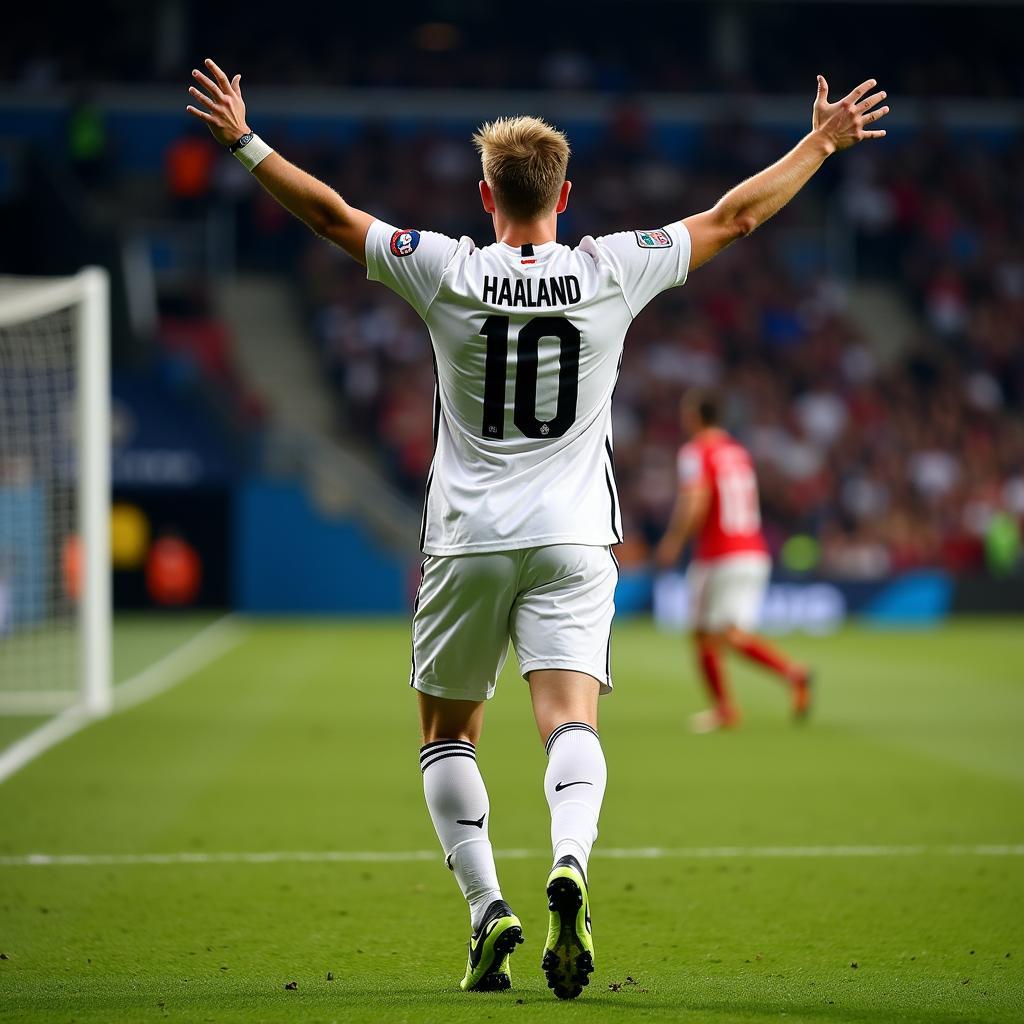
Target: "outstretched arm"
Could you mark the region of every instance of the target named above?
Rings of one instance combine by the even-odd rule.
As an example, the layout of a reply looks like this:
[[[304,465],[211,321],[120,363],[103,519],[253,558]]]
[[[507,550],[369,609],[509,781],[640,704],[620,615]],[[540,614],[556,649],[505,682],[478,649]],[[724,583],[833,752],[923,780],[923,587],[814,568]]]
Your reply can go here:
[[[712,209],[682,220],[691,237],[691,269],[702,265],[735,240],[748,234],[779,211],[807,182],[831,153],[851,147],[859,141],[885,137],[885,130],[866,130],[866,126],[883,117],[889,110],[888,106],[876,106],[887,97],[883,90],[861,99],[877,82],[873,79],[866,80],[837,103],[828,103],[828,84],[819,74],[817,95],[813,110],[812,131],[787,154],[774,164],[732,189]]]
[[[349,205],[336,191],[273,151],[254,168],[254,176],[271,196],[319,235],[339,246],[365,266],[365,240],[374,217]],[[206,92],[194,85],[187,90],[201,107],[189,105],[187,111],[207,124],[216,141],[226,146],[233,145],[250,132],[240,88],[240,73],[230,80],[212,59],[204,61],[210,75],[194,69],[193,78]]]

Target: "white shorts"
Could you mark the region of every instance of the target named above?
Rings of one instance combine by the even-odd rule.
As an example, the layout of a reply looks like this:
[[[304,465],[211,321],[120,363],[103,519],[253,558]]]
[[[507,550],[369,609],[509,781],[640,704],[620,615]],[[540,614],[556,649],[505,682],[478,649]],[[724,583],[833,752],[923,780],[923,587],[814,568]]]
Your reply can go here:
[[[618,569],[609,547],[562,544],[513,551],[452,556],[426,556],[414,608],[411,685],[422,692],[446,698],[478,701],[491,698],[512,639],[523,676],[540,669],[568,669],[588,674],[600,681],[602,694],[611,691],[610,636]]]
[[[720,632],[731,627],[747,631],[753,630],[758,625],[765,592],[771,574],[771,559],[760,551],[732,555],[708,561],[694,561],[690,566],[687,577],[690,593],[691,622],[695,629],[707,632]]]

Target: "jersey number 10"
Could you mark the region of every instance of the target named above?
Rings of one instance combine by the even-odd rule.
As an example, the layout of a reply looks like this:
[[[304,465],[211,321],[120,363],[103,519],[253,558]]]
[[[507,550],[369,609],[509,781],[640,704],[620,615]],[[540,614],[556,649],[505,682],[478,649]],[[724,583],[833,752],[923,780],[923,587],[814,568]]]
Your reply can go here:
[[[577,327],[564,317],[542,316],[527,321],[518,332],[515,388],[514,395],[514,424],[525,437],[543,439],[558,438],[565,434],[576,419],[581,335]],[[508,337],[510,317],[493,315],[485,319],[480,335],[487,339],[486,353],[482,437],[501,440],[504,436],[505,397],[508,365]],[[539,343],[542,338],[556,338],[559,343],[559,372],[556,411],[553,419],[541,421],[536,416]]]

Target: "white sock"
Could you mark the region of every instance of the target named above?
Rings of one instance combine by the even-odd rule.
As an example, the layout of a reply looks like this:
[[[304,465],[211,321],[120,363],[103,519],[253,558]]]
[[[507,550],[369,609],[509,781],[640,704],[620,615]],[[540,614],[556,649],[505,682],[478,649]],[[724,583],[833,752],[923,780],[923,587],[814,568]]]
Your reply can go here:
[[[585,873],[591,851],[598,834],[598,821],[607,779],[606,762],[597,732],[582,722],[567,722],[554,729],[547,740],[548,765],[544,783],[552,819],[551,831],[554,860],[570,854],[576,857]]]
[[[473,929],[477,926],[486,907],[494,900],[501,898],[489,835],[489,799],[477,764],[474,744],[463,740],[441,740],[424,745],[419,754],[427,807],[445,855],[446,864],[452,871],[469,905]]]

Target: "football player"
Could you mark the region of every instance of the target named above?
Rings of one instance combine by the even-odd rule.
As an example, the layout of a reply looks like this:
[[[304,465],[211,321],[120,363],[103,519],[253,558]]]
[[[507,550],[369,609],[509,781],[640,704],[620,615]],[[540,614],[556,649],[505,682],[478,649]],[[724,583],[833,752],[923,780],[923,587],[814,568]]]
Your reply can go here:
[[[670,524],[656,552],[656,560],[663,569],[676,564],[686,544],[695,538],[695,551],[689,570],[690,607],[700,668],[711,699],[711,708],[692,717],[691,728],[702,733],[739,724],[739,713],[730,695],[722,664],[723,649],[730,649],[776,673],[790,688],[795,716],[801,720],[809,711],[811,673],[804,667],[790,661],[774,646],[754,633],[771,570],[771,561],[762,531],[757,483],[752,460],[747,450],[720,426],[719,400],[710,392],[693,391],[684,396],[681,406],[682,427],[690,439],[678,452],[679,489]]]
[[[469,905],[471,936],[463,990],[502,989],[510,985],[509,956],[522,941],[522,924],[502,896],[489,839],[490,804],[475,756],[485,710],[512,640],[549,761],[542,785],[550,807],[553,865],[545,885],[550,924],[542,963],[549,984],[559,998],[575,998],[595,967],[587,868],[606,785],[606,766],[598,731],[598,697],[612,688],[610,647],[616,567],[611,548],[623,539],[613,468],[611,402],[628,326],[648,302],[779,211],[834,152],[885,134],[872,125],[888,111],[870,79],[837,102],[828,102],[826,81],[820,77],[810,132],[782,159],[727,193],[713,208],[656,228],[585,237],[574,247],[557,242],[557,222],[570,200],[566,135],[536,117],[505,118],[483,125],[473,138],[482,160],[480,200],[493,221],[495,240],[490,244],[389,224],[352,205],[333,189],[297,167],[251,130],[239,81],[209,60],[192,74],[190,114],[201,120],[278,202],[366,267],[368,274],[407,301],[426,324],[436,366],[433,462],[428,474],[420,543],[425,556],[413,618],[411,683],[419,701],[422,735],[420,757],[425,797],[446,861]]]

